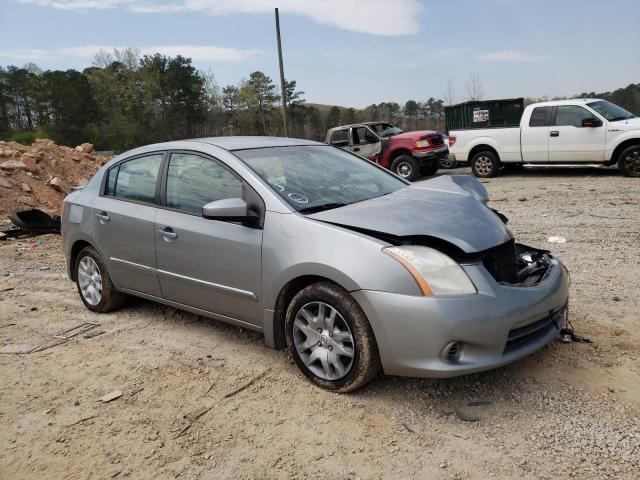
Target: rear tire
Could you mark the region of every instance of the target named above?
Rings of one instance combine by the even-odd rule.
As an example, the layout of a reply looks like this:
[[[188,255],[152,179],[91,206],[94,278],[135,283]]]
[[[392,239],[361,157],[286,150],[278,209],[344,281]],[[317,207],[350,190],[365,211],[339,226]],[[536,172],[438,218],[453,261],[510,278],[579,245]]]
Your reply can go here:
[[[76,285],[82,301],[89,310],[99,313],[106,313],[120,308],[124,303],[126,299],[126,295],[116,290],[111,280],[104,262],[96,250],[90,246],[86,246],[78,255],[74,266],[75,270]]]
[[[618,166],[623,175],[629,177],[640,177],[640,144],[638,145],[632,145],[621,152],[618,158]]]
[[[435,174],[438,170],[440,166],[438,158],[433,160],[430,160],[427,164],[423,165],[421,169],[421,175],[426,176],[431,176]]]
[[[490,151],[480,151],[473,156],[470,163],[474,176],[481,178],[487,178],[494,177],[497,175],[500,168],[500,162],[496,154]]]
[[[306,287],[295,295],[287,310],[285,321],[286,340],[289,351],[298,367],[312,383],[324,389],[343,393],[352,391],[363,386],[374,378],[381,368],[377,346],[372,329],[364,313],[358,304],[347,291],[336,285],[328,282],[319,282]]]
[[[394,159],[391,165],[391,170],[397,175],[408,181],[412,181],[419,177],[420,171],[418,163],[414,157],[405,153],[404,155],[401,155]]]

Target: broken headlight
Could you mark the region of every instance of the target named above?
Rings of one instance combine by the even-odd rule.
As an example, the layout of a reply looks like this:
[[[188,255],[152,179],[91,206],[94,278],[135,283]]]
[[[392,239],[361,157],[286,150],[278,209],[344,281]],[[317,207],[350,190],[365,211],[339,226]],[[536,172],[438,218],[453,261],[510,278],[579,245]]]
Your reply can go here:
[[[437,250],[428,247],[416,245],[385,247],[383,252],[397,260],[406,268],[416,281],[424,296],[439,295],[449,295],[472,294],[477,292],[475,287],[461,266],[448,256]]]

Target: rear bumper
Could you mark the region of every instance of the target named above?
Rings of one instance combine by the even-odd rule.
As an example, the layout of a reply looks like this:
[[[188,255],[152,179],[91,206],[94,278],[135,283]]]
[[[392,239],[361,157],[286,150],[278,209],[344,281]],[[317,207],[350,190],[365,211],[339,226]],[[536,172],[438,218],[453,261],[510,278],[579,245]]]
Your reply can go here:
[[[375,334],[384,370],[386,374],[420,377],[449,377],[487,370],[510,363],[528,355],[552,341],[566,322],[568,294],[568,277],[563,264],[554,259],[552,265],[541,283],[533,287],[519,287],[498,284],[482,265],[465,265],[465,270],[476,286],[478,294],[457,296],[421,297],[374,291],[359,291],[351,293],[367,315]],[[452,362],[446,359],[446,347],[453,341],[463,346],[460,358]]]
[[[444,146],[436,149],[414,150],[411,152],[414,157],[420,159],[428,159],[426,160],[436,159],[447,155],[449,151],[448,147]]]

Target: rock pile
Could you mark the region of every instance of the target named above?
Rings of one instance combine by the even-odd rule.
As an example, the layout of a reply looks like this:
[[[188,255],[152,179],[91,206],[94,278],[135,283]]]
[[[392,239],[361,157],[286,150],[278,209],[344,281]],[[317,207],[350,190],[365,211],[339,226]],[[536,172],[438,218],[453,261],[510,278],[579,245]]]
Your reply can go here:
[[[74,148],[58,145],[47,139],[37,139],[30,147],[14,142],[0,141],[0,222],[6,220],[12,211],[34,207],[60,214],[64,197],[76,186],[85,184],[109,158],[95,154],[93,145],[84,143]]]

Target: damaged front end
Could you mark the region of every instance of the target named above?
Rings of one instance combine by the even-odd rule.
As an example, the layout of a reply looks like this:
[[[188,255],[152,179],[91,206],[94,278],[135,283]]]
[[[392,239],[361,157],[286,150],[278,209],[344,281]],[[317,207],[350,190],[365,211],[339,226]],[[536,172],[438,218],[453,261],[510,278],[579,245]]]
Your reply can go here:
[[[516,243],[513,239],[503,244],[479,253],[473,256],[475,262],[480,261],[496,281],[503,284],[526,287],[535,286],[545,277],[551,265],[552,256],[549,251],[540,249]],[[461,263],[470,263],[468,259],[461,259]]]

